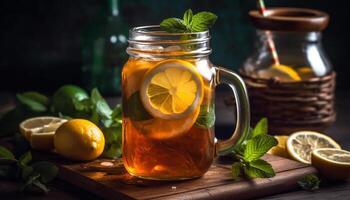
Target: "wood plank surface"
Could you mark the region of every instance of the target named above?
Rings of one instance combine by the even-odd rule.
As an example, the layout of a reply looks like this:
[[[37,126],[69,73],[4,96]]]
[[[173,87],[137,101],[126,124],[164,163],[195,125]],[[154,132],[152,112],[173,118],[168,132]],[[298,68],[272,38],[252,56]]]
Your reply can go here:
[[[230,173],[230,165],[219,161],[215,162],[203,177],[191,180],[181,181],[156,181],[140,179],[129,175],[124,168],[121,160],[109,160],[101,159],[86,163],[72,163],[56,159],[54,154],[49,156],[40,154],[34,154],[37,159],[51,160],[57,163],[60,167],[59,178],[95,194],[96,195],[106,199],[214,199],[248,199],[274,194],[293,189],[297,186],[296,182],[302,177],[308,174],[317,173],[313,167],[291,160],[276,156],[267,155],[263,158],[271,164],[277,174],[274,178],[247,180],[232,180]],[[102,164],[107,162],[111,165],[107,167]]]

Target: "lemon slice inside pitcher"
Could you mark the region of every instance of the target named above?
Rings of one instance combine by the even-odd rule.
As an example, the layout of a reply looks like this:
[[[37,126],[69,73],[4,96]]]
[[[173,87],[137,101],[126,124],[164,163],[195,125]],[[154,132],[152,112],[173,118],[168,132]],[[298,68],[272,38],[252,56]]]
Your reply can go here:
[[[148,71],[145,75],[141,89],[141,99],[144,106],[149,113],[156,118],[167,119],[177,119],[182,118],[188,115],[198,108],[203,96],[203,82],[201,76],[192,63],[180,60],[172,60],[174,59],[161,62]]]
[[[142,121],[134,121],[133,124],[147,136],[151,138],[160,140],[169,139],[179,136],[190,130],[195,123],[199,113],[201,103],[204,95],[203,87],[203,81],[201,76],[193,64],[189,62],[175,59],[169,59],[161,62],[154,66],[145,74],[140,91],[140,97],[143,105],[148,113],[154,117],[153,119]]]

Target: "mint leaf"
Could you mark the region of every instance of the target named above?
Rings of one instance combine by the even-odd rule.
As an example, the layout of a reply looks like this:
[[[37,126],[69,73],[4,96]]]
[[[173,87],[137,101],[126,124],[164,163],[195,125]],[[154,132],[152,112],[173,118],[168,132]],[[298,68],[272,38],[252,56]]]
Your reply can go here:
[[[104,150],[102,154],[102,157],[110,158],[114,158],[121,157],[122,136],[122,128],[120,123],[119,125],[115,125],[109,128],[103,128],[102,130],[104,134],[106,143],[105,146]]]
[[[46,105],[36,99],[32,98],[32,96],[29,96],[25,94],[17,94],[16,96],[19,102],[20,102],[24,105],[28,106],[32,111],[37,112],[43,112],[47,110],[47,109]]]
[[[205,129],[213,127],[215,123],[215,108],[214,104],[210,105],[202,105],[200,106],[200,110],[199,114],[195,123],[195,125],[201,128],[203,128]]]
[[[253,130],[252,135],[252,137],[255,137],[259,135],[266,135],[268,132],[268,122],[267,118],[262,118],[256,125]]]
[[[241,163],[237,162],[233,163],[233,164],[231,168],[231,174],[234,179],[239,178],[237,177],[241,176],[241,171],[242,167]]]
[[[211,26],[213,26],[216,21],[218,17],[214,14],[210,12],[199,12],[192,17],[191,27],[191,31],[194,32],[199,32],[208,30]]]
[[[189,9],[185,11],[183,18],[184,23],[188,26],[190,26],[192,21],[193,13],[191,9]]]
[[[38,188],[43,192],[46,194],[50,191],[46,186],[47,185],[45,185],[36,179],[37,180],[35,180],[31,183],[34,185]]]
[[[33,172],[33,167],[29,166],[24,166],[22,169],[22,174],[21,172],[22,176],[23,177],[21,178],[26,180]]]
[[[267,178],[275,176],[275,173],[271,165],[267,162],[261,159],[250,162],[245,168],[245,174],[252,178]]]
[[[39,179],[40,178],[40,174],[35,174],[30,176],[29,175],[28,179],[26,179],[25,183],[21,186],[19,190],[22,191],[23,191],[28,187],[33,184],[34,181]]]
[[[179,33],[190,32],[190,31],[189,27],[187,27],[184,21],[180,19],[176,18],[170,18],[163,20],[160,24],[160,28],[165,31],[167,32],[174,33]]]
[[[33,100],[46,106],[50,105],[49,104],[49,98],[46,96],[40,93],[32,91],[28,91],[30,92],[25,92],[20,95],[22,95]]]
[[[4,159],[8,159],[15,160],[15,156],[6,148],[2,146],[0,146],[0,158]]]
[[[245,161],[250,162],[258,159],[268,152],[269,149],[278,144],[278,142],[273,136],[267,135],[259,135],[247,141],[246,147],[245,148],[243,157]]]
[[[22,155],[21,155],[19,159],[19,164],[20,162],[21,166],[25,166],[29,164],[29,161],[30,163],[32,159],[32,155],[30,151],[29,151],[27,152],[26,152]]]
[[[34,173],[40,174],[40,180],[44,183],[50,182],[52,180],[57,176],[58,172],[58,167],[52,163],[45,161],[39,161],[41,162],[37,162],[31,165],[33,168]]]
[[[98,114],[104,118],[110,118],[112,111],[109,106],[105,100],[99,92],[97,88],[94,88],[91,92],[91,102],[94,106],[95,109]]]
[[[138,121],[148,120],[153,118],[145,109],[141,101],[141,99],[139,91],[138,91],[134,93],[127,99],[126,105],[125,103],[123,107],[125,115],[133,120]]]
[[[317,176],[313,174],[308,175],[304,176],[301,180],[298,181],[299,186],[303,188],[304,190],[313,191],[319,189],[320,182],[321,182]]]

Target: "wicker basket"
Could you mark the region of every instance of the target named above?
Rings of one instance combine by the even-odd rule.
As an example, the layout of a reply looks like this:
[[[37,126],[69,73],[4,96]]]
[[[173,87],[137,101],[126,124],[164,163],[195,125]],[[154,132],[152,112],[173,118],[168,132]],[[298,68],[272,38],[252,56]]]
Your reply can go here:
[[[334,72],[326,76],[313,78],[306,81],[292,82],[282,82],[275,79],[263,79],[249,76],[241,70],[240,73],[247,86],[249,94],[251,108],[252,122],[255,123],[262,117],[268,117],[269,121],[269,131],[273,134],[290,134],[299,130],[306,130],[323,131],[335,121],[336,113],[334,106],[335,98],[334,94],[335,90],[335,81],[336,73]],[[231,104],[233,100],[227,102]]]

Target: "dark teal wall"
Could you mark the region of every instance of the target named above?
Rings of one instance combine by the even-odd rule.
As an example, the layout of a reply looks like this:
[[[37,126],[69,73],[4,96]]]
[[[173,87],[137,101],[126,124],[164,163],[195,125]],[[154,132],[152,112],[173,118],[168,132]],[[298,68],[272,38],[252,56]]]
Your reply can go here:
[[[81,34],[83,29],[93,20],[100,15],[100,11],[104,9],[106,0],[34,0],[28,1],[22,0],[0,1],[0,90],[17,91],[21,90],[36,89],[46,92],[51,92],[60,85],[67,83],[81,84],[80,70],[81,64]],[[254,29],[249,22],[247,15],[248,10],[255,9],[255,0],[126,0],[122,0],[121,5],[123,17],[130,26],[156,24],[166,17],[180,16],[188,8],[192,8],[195,12],[205,10],[217,13],[219,19],[211,32],[213,53],[211,58],[214,63],[237,69],[249,54],[254,41]],[[306,7],[320,9],[331,14],[331,23],[324,33],[324,45],[338,73],[338,86],[342,88],[350,88],[350,79],[346,77],[350,72],[348,64],[348,49],[350,45],[349,39],[350,31],[346,28],[349,26],[350,12],[344,2],[332,0],[265,0],[266,6],[285,6]],[[13,84],[8,84],[9,80]]]

